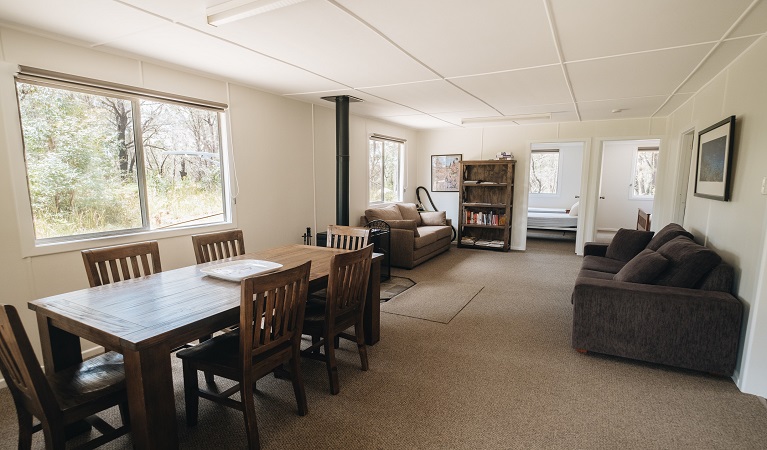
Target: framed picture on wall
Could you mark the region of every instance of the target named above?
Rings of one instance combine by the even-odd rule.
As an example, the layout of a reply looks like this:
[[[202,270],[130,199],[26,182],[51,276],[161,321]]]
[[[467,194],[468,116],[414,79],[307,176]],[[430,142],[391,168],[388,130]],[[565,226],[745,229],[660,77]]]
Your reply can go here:
[[[731,168],[734,146],[735,116],[731,116],[699,132],[698,141],[697,161],[694,196],[729,202],[732,167]]]
[[[462,158],[462,154],[451,154],[447,155],[431,155],[431,192],[458,192],[459,178],[460,162]]]

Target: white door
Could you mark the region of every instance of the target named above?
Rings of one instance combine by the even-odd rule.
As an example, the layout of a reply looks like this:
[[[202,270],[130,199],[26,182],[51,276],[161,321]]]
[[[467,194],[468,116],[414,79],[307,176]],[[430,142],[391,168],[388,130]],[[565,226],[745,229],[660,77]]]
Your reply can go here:
[[[683,135],[682,139],[679,163],[677,186],[678,186],[677,195],[675,200],[674,223],[683,224],[685,215],[687,194],[688,194],[690,178],[691,173],[694,169],[692,163],[692,159],[694,139],[694,130],[691,130]]]

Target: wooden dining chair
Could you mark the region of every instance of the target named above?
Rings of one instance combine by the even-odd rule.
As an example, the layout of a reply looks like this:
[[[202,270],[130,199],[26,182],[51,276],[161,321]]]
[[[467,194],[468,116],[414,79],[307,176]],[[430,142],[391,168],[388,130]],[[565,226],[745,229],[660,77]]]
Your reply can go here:
[[[353,227],[337,225],[329,225],[327,229],[327,247],[350,250],[357,250],[367,246],[370,232],[368,228]]]
[[[335,395],[340,391],[335,353],[337,336],[356,342],[363,372],[368,370],[368,360],[363,331],[363,314],[373,250],[373,245],[358,250],[331,256],[326,301],[313,299],[308,303],[304,321],[303,333],[312,336],[312,345],[301,353],[304,356],[325,361],[330,385],[330,392]],[[349,335],[344,331],[354,325],[355,336]],[[320,348],[324,348],[324,354],[320,354]]]
[[[119,245],[86,250],[81,251],[90,286],[94,287],[157,273],[162,271],[157,240],[138,243]]]
[[[240,255],[245,253],[243,233],[241,229],[226,231],[201,234],[191,236],[192,240],[197,264],[209,262]]]
[[[243,411],[249,449],[260,449],[253,394],[255,382],[264,376],[282,368],[283,364],[289,364],[290,374],[300,416],[307,414],[308,410],[303,380],[300,370],[300,352],[301,334],[308,290],[311,260],[301,265],[285,270],[242,280],[239,329],[217,336],[192,348],[178,352],[177,356],[182,359],[187,423],[191,426],[196,425],[198,418],[198,405],[200,397]],[[199,388],[197,370],[210,371],[214,374],[238,382],[235,386],[219,393]],[[240,393],[240,401],[229,399],[236,393]]]
[[[119,437],[129,432],[129,423],[124,369],[121,355],[110,352],[92,358],[78,365],[49,376],[44,375],[15,308],[9,305],[0,305],[0,370],[10,390],[16,409],[19,429],[18,449],[30,449],[34,432],[43,430],[46,449],[64,449],[66,440],[65,427],[76,422],[85,420],[103,434],[77,448],[94,448]],[[116,429],[101,419],[93,415],[118,404],[124,425]],[[41,422],[33,426],[33,417]]]

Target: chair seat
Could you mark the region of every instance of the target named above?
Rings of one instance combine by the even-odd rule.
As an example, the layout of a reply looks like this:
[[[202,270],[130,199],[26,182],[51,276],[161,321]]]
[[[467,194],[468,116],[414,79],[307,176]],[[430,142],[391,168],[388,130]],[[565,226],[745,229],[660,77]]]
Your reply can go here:
[[[226,370],[233,370],[239,367],[239,351],[240,330],[237,329],[230,332],[219,335],[190,348],[177,352],[176,355],[183,360],[192,360],[198,364]],[[259,359],[265,359],[271,356],[290,349],[292,343],[288,341],[283,344],[275,347],[259,355]]]
[[[80,364],[56,373],[47,377],[59,405],[65,411],[92,402],[96,399],[104,397],[114,393],[125,395],[125,375],[123,363],[123,355],[115,352],[108,352],[87,360]]]

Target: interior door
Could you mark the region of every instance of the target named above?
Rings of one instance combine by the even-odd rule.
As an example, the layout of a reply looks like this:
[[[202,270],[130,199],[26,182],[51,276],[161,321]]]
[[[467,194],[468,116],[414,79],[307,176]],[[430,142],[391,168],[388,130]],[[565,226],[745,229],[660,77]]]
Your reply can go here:
[[[685,214],[690,177],[693,170],[692,159],[694,140],[694,130],[691,130],[683,135],[681,144],[677,186],[678,186],[677,195],[675,200],[674,223],[683,224]]]

